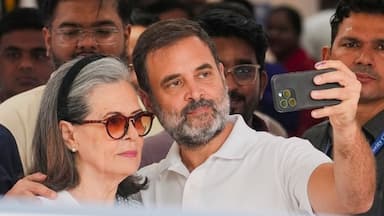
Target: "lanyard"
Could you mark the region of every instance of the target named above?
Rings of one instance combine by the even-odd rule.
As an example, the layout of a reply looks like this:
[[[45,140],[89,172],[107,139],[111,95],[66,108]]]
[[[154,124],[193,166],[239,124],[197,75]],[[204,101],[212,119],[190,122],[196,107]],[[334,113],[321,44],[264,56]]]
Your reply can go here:
[[[382,132],[376,139],[371,146],[372,152],[373,150],[374,155],[378,155],[376,154],[381,150],[384,145],[384,131],[382,131]]]
[[[375,140],[371,145],[371,148],[374,155],[377,155],[383,147],[384,145],[384,129],[382,132]],[[331,141],[329,137],[324,151],[325,154],[330,155],[331,145]]]

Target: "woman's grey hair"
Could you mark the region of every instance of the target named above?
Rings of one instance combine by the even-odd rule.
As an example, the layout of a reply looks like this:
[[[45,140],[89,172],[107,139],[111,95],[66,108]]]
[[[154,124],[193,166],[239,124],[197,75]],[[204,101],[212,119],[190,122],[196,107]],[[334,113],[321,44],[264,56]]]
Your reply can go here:
[[[47,175],[45,185],[57,191],[73,188],[79,184],[79,175],[75,165],[74,154],[65,145],[59,125],[58,110],[64,108],[67,115],[65,120],[69,122],[78,122],[84,119],[90,112],[90,109],[87,98],[93,89],[98,85],[125,81],[129,83],[129,73],[126,65],[118,59],[113,57],[102,57],[85,65],[76,76],[69,88],[68,95],[60,95],[60,89],[66,75],[78,61],[83,58],[77,58],[64,64],[56,70],[46,86],[42,99],[32,145],[33,157],[31,172],[41,172]],[[136,177],[127,178],[129,186],[142,186],[135,183]],[[139,191],[142,187],[133,187],[132,193]],[[61,100],[65,101],[64,107],[57,107]],[[127,195],[132,194],[129,192],[121,195]],[[136,100],[137,98],[131,99]]]

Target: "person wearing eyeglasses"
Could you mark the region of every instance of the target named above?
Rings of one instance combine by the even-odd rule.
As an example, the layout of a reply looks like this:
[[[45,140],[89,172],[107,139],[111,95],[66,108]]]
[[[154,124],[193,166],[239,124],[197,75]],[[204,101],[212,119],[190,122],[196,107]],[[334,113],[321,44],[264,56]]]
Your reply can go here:
[[[258,110],[260,102],[263,96],[268,80],[268,76],[265,70],[265,54],[267,46],[266,38],[263,31],[253,18],[245,16],[246,10],[241,14],[236,12],[242,10],[241,6],[229,5],[224,9],[212,7],[196,17],[197,21],[213,40],[216,46],[219,57],[225,68],[225,76],[230,98],[230,114],[241,114],[248,125],[252,128],[258,131],[268,131],[273,134],[286,137],[287,133],[283,127],[275,120]]]
[[[130,8],[127,1],[123,0],[85,0],[81,1],[75,0],[45,0],[41,6],[42,11],[45,23],[42,30],[46,49],[46,54],[53,63],[55,68],[68,61],[77,57],[90,55],[98,53],[115,56],[126,60],[126,50],[130,29],[128,19]],[[15,148],[14,143],[17,145],[14,157],[20,159],[22,172],[17,175],[12,175],[15,169],[10,168],[2,169],[0,160],[0,170],[4,170],[4,174],[0,173],[0,182],[7,181],[6,187],[0,187],[0,194],[29,196],[34,195],[53,195],[34,183],[44,180],[45,176],[41,174],[26,176],[22,183],[26,183],[25,186],[18,186],[11,189],[12,185],[16,184],[20,178],[24,176],[31,165],[32,161],[31,145],[37,119],[37,114],[45,85],[42,85],[21,94],[16,95],[0,104],[0,135],[4,134],[5,140],[11,140],[7,146],[5,142],[1,142],[3,151],[6,148]],[[35,185],[29,189],[24,191],[29,185]]]
[[[129,74],[126,65],[116,58],[99,55],[92,55],[82,58],[77,58],[64,64],[56,70],[54,75],[48,82],[42,99],[36,128],[32,144],[33,150],[33,161],[31,173],[40,172],[48,175],[43,184],[58,192],[55,200],[40,197],[44,204],[51,205],[80,205],[84,203],[121,204],[126,205],[137,204],[128,196],[145,188],[146,181],[139,183],[140,177],[134,175],[140,164],[143,141],[143,137],[150,131],[153,118],[153,114],[142,110],[138,102],[135,89],[129,81]]]

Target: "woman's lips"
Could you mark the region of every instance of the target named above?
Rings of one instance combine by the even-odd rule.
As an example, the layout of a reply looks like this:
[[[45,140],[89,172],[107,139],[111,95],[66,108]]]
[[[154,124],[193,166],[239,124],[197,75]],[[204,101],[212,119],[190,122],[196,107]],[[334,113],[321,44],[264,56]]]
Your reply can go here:
[[[137,151],[132,150],[130,151],[126,151],[118,154],[118,155],[129,158],[133,158],[137,157]]]

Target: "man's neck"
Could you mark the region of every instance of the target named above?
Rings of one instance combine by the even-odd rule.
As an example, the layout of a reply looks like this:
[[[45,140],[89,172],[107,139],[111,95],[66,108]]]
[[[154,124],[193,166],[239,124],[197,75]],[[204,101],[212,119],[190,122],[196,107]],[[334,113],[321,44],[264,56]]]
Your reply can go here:
[[[382,100],[366,103],[359,103],[356,116],[358,123],[362,126],[379,113],[384,110],[384,99]]]
[[[195,168],[199,166],[203,163],[213,154],[219,150],[221,146],[222,146],[232,130],[234,124],[231,122],[227,122],[224,128],[219,134],[206,144],[200,147],[192,149],[183,145],[180,145],[180,155],[181,159],[189,171],[192,172]]]

